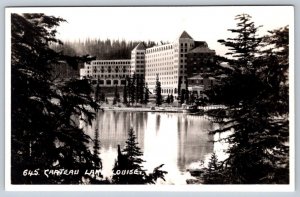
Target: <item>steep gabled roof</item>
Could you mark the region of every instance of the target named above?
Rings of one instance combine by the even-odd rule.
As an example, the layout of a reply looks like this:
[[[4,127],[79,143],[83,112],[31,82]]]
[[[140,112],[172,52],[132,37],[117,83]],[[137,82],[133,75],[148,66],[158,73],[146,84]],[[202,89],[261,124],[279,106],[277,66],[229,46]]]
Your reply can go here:
[[[141,42],[132,50],[145,50],[146,48],[143,42]]]
[[[185,31],[183,31],[183,32],[179,38],[185,38],[194,39]]]
[[[212,50],[207,47],[197,47],[193,49],[188,52],[189,53],[215,53],[215,50]]]

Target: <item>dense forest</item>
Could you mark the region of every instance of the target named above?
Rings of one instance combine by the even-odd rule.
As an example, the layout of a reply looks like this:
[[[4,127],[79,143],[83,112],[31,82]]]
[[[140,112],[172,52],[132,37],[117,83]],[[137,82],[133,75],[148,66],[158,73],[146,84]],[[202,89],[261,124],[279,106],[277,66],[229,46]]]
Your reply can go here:
[[[131,51],[142,41],[138,41],[112,40],[108,39],[104,40],[98,39],[87,39],[83,41],[80,40],[76,41],[64,41],[63,45],[57,44],[53,44],[51,47],[56,51],[61,51],[64,55],[75,56],[80,56],[88,54],[95,57],[100,60],[111,59],[131,59]],[[144,43],[146,47],[151,47],[158,44],[152,41],[148,41]]]
[[[66,41],[62,43],[51,43],[50,48],[57,52],[61,53],[66,56],[78,56],[76,57],[84,56],[88,56],[93,59],[102,60],[125,59],[131,59],[131,52],[141,41],[110,40],[110,39],[103,40],[99,39],[87,39],[84,41],[79,40],[77,41]],[[58,78],[62,79],[67,78],[79,78],[79,69],[84,67],[84,63],[83,62],[73,67],[67,66],[65,62],[59,62],[52,65],[53,70],[51,70],[53,78]],[[146,47],[151,47],[158,44],[152,41],[144,42]]]

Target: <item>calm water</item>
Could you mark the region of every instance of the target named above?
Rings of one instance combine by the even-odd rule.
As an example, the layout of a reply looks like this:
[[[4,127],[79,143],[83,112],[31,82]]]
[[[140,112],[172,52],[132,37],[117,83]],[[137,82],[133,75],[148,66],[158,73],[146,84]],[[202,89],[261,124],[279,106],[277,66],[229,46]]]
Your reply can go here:
[[[99,138],[101,145],[100,156],[103,163],[103,174],[106,178],[112,176],[112,169],[117,157],[117,145],[120,144],[123,148],[128,135],[128,130],[132,127],[134,130],[140,147],[144,154],[143,158],[146,162],[144,164],[144,168],[151,172],[153,169],[161,164],[165,164],[162,169],[168,171],[165,184],[186,184],[186,179],[191,178],[189,173],[186,170],[198,164],[200,160],[205,160],[214,150],[213,144],[209,141],[213,140],[214,136],[208,135],[208,131],[213,129],[217,126],[202,116],[189,115],[178,113],[164,113],[142,112],[126,112],[106,111],[104,112],[99,112],[92,126],[87,127],[88,134],[95,139],[95,130],[99,132]]]

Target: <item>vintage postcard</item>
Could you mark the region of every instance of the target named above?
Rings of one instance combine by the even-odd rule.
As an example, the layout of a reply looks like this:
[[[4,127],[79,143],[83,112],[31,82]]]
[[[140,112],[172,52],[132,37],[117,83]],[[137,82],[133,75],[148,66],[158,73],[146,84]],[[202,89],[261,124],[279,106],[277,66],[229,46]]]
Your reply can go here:
[[[39,190],[50,191],[98,191],[102,190],[117,191],[124,190],[147,191],[254,191],[293,191],[295,182],[294,99],[294,6],[173,6],[167,7],[25,7],[6,8],[5,66],[6,134],[6,189],[14,191]]]

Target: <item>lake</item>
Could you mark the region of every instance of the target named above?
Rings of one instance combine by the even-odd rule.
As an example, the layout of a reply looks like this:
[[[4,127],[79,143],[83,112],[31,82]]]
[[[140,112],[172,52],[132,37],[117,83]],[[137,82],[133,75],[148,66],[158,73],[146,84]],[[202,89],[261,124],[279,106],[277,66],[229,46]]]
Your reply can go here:
[[[103,165],[103,169],[102,174],[106,177],[111,177],[114,164],[117,157],[117,147],[118,143],[123,149],[128,136],[128,131],[131,127],[134,129],[138,144],[144,154],[143,158],[146,162],[142,165],[151,173],[153,169],[161,164],[165,164],[162,169],[168,171],[166,177],[166,182],[158,182],[162,184],[186,184],[186,179],[192,178],[187,169],[195,168],[199,167],[200,161],[206,160],[214,150],[214,144],[210,142],[214,140],[215,136],[209,135],[209,131],[215,129],[218,125],[210,121],[203,116],[192,115],[179,113],[165,113],[143,112],[106,111],[105,111],[98,112],[98,114],[92,126],[86,127],[86,131],[94,140],[96,131],[98,132],[100,143],[100,155]]]

